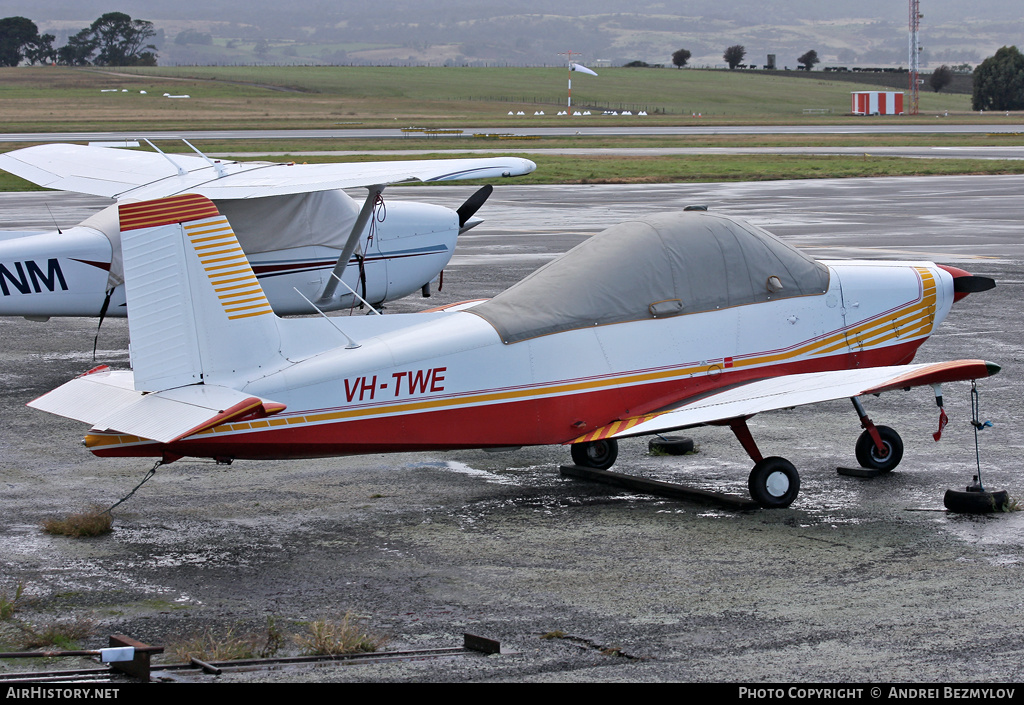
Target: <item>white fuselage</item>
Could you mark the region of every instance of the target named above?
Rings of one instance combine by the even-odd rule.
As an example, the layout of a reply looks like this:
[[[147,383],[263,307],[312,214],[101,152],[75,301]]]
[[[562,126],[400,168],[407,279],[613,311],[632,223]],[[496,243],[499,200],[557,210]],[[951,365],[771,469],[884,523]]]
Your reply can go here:
[[[0,240],[0,314],[41,318],[61,316],[99,316],[110,291],[105,316],[127,316],[127,309],[123,282],[111,274],[112,265],[116,273],[120,255],[108,234],[86,224],[62,230],[27,234]],[[456,212],[438,205],[396,201],[387,205],[387,218],[364,229],[362,251],[351,258],[342,280],[361,297],[373,305],[401,298],[417,291],[434,280],[452,257],[460,228]],[[334,269],[341,249],[325,245],[289,246],[288,232],[281,232],[277,238],[281,248],[246,254],[277,315],[290,315],[315,313],[304,297],[316,302]],[[338,297],[320,308],[326,310],[338,310],[358,305],[359,301],[342,286]]]
[[[953,277],[932,263],[829,263],[829,288],[823,293],[677,316],[574,329],[505,345],[489,322],[469,311],[345,319],[345,333],[361,342],[359,348],[347,349],[339,333],[338,347],[322,352],[304,350],[301,335],[281,352],[289,362],[277,368],[208,380],[287,405],[287,411],[273,418],[226,424],[196,435],[169,450],[177,454],[222,457],[299,457],[394,450],[566,443],[621,419],[651,413],[738,382],[787,374],[907,363],[951,308]],[[93,433],[90,447],[99,455],[158,454],[168,448],[146,441]]]

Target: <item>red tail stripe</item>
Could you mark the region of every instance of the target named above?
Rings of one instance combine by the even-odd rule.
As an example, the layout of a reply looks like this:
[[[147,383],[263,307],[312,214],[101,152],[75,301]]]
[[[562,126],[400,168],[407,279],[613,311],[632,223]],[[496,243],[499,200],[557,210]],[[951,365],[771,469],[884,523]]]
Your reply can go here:
[[[195,194],[184,194],[184,195],[155,200],[119,205],[120,226],[122,231],[186,222],[220,215],[216,207],[208,198]]]

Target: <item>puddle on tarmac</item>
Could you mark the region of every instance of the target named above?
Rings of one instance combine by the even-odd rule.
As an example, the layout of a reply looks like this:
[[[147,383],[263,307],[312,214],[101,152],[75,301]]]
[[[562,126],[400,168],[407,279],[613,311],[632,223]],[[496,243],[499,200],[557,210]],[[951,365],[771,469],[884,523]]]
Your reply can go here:
[[[91,350],[85,351],[52,352],[28,355],[24,357],[50,361],[65,360],[87,362],[92,362],[95,360],[97,364],[101,364],[101,361],[112,358],[117,359],[127,359],[129,354],[127,349],[105,350],[96,350],[95,359]]]
[[[1008,553],[997,556],[987,556],[988,560],[1001,564],[1018,563],[1024,562],[1024,511],[1016,511],[974,515],[947,512],[940,514],[940,525],[947,531],[968,544],[987,547],[1005,547]]]
[[[1024,543],[1024,512],[976,517],[949,514],[942,505],[942,489],[932,481],[930,473],[910,469],[871,479],[840,476],[830,462],[801,472],[801,492],[790,511],[800,512],[800,526],[851,526],[899,518],[912,510],[967,542],[1021,548]],[[408,467],[431,467],[479,479],[492,484],[524,488],[522,495],[485,500],[468,507],[453,508],[452,514],[468,529],[482,521],[487,513],[505,508],[551,514],[576,506],[614,502],[646,504],[657,514],[686,514],[714,520],[745,517],[750,513],[685,501],[666,499],[600,484],[568,479],[559,475],[557,461],[529,448],[514,452],[473,456],[468,454],[461,459],[414,463]],[[652,456],[637,448],[620,453],[620,472],[746,498],[748,494],[746,486],[747,468],[738,466],[735,458],[719,458],[700,454],[676,457]],[[1013,551],[997,559],[1005,563],[1024,562]]]
[[[65,537],[50,536],[34,524],[8,527],[4,540],[4,565],[21,568],[35,563],[39,568],[39,578],[31,581],[31,589],[36,597],[42,591],[49,594],[74,593],[86,591],[130,591],[148,597],[160,596],[175,603],[201,604],[175,589],[147,580],[139,575],[138,569],[144,567],[165,567],[161,556],[142,556],[136,561],[117,556],[131,531],[118,528],[114,534],[94,539],[84,539],[79,543],[69,544]]]
[[[469,464],[457,461],[437,461],[435,462],[419,462],[406,466],[412,468],[421,467],[429,467],[443,469],[465,475],[479,478],[492,483],[507,485],[516,485],[521,484],[512,477],[499,474],[486,470],[473,467]]]

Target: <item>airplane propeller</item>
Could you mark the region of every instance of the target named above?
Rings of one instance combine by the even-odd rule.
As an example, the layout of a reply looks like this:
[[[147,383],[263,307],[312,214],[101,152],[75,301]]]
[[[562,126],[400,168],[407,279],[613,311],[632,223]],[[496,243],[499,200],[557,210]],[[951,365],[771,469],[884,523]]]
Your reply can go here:
[[[993,278],[975,275],[968,275],[954,278],[954,293],[975,293],[989,290],[997,286]]]
[[[469,220],[484,203],[492,193],[493,187],[489,184],[482,187],[466,200],[463,205],[456,210],[459,218],[459,225],[462,229]]]
[[[990,290],[996,286],[995,280],[989,277],[973,275],[962,269],[946,265],[937,265],[942,269],[951,274],[953,278],[954,301],[959,301],[971,293],[981,292]]]

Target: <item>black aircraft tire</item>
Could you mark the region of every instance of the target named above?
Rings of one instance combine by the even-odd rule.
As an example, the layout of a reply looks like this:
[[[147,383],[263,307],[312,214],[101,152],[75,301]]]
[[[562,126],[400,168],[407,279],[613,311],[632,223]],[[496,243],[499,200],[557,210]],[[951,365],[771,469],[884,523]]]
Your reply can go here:
[[[573,444],[570,448],[572,460],[576,466],[605,470],[611,467],[616,461],[618,452],[617,441],[613,439],[606,439],[597,441]]]
[[[692,438],[681,436],[659,436],[651,439],[648,444],[650,452],[668,455],[684,455],[693,451],[695,446]]]
[[[902,439],[894,429],[886,426],[875,426],[884,444],[890,452],[884,457],[878,457],[878,451],[870,433],[865,430],[858,439],[855,448],[855,456],[862,467],[883,472],[889,472],[898,466],[903,456],[904,449]]]
[[[763,508],[767,509],[788,507],[795,499],[799,493],[800,483],[799,475],[792,463],[782,457],[768,457],[756,463],[748,478],[748,489],[753,500]]]
[[[961,491],[947,490],[944,497],[944,505],[949,511],[957,513],[975,514],[990,513],[1004,510],[1009,501],[1008,492],[1004,490],[992,492],[984,491]]]

